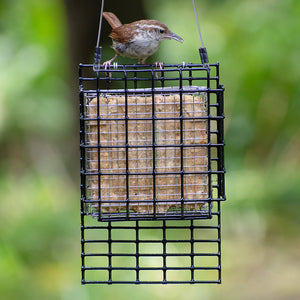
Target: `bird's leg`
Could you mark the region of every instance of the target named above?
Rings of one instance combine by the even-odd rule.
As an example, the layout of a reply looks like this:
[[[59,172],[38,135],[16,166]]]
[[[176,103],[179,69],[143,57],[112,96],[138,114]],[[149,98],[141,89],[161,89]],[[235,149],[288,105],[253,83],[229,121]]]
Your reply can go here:
[[[163,70],[163,66],[164,66],[163,62],[155,62],[154,64],[155,68],[159,68],[158,67],[162,70]],[[144,58],[140,59],[139,60],[139,64],[145,64],[146,59]],[[158,79],[158,74],[159,73],[155,72],[155,78]]]
[[[164,65],[163,62],[155,62],[154,64],[157,69],[159,66],[162,71]]]
[[[142,58],[140,59],[139,59],[138,63],[143,65],[144,63],[145,65],[146,58]]]
[[[119,57],[119,55],[117,52],[116,54],[113,58],[109,60],[104,62],[103,65],[104,69],[107,70],[107,68],[110,68],[112,62]],[[111,72],[109,72],[109,78],[113,77],[112,76]]]
[[[155,68],[159,68],[158,67],[162,70],[163,70],[163,66],[164,66],[163,62],[155,62],[154,64]],[[156,79],[158,79],[158,75],[156,71],[155,75]]]
[[[107,69],[108,68],[109,68],[112,62],[119,57],[119,55],[117,52],[116,54],[113,58],[109,60],[104,62],[103,65],[103,66],[105,69],[106,71]]]

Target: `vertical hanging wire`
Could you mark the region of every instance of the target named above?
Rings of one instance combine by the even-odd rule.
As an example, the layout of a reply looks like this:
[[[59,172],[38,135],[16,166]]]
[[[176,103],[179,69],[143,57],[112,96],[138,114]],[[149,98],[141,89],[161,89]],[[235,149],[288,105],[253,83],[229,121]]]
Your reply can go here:
[[[201,60],[202,63],[205,68],[209,68],[209,62],[206,48],[205,48],[201,32],[199,23],[198,16],[195,4],[195,0],[192,0],[194,9],[195,16],[198,28],[198,30],[202,47],[200,48],[199,49],[200,56]]]
[[[101,9],[99,25],[98,35],[96,47],[95,51],[94,62],[93,68],[95,72],[99,71],[101,67],[102,51],[102,47],[100,47],[101,32],[102,28],[102,24],[104,5],[104,0],[102,0],[101,5]]]
[[[100,45],[101,34],[102,26],[103,14],[104,6],[104,2],[106,1],[102,0],[101,9],[101,11],[99,25],[98,35],[96,47],[97,49]]]
[[[204,48],[205,47],[204,44],[200,28],[198,16],[195,4],[195,2],[196,1],[192,0],[194,9],[195,16],[197,24],[199,34],[202,47]]]

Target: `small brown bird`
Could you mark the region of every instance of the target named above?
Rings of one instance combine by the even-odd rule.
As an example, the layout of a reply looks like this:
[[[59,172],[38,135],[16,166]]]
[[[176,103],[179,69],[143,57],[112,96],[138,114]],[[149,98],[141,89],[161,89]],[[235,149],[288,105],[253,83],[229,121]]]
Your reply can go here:
[[[179,42],[183,43],[183,39],[179,36],[170,31],[166,25],[156,20],[142,20],[123,25],[116,15],[110,12],[104,12],[103,15],[112,28],[112,32],[108,37],[112,38],[113,44],[112,48],[115,50],[116,54],[113,58],[103,63],[104,68],[109,67],[112,62],[121,55],[126,57],[138,59],[139,64],[145,64],[146,59],[157,51],[161,41],[168,39],[173,39]]]

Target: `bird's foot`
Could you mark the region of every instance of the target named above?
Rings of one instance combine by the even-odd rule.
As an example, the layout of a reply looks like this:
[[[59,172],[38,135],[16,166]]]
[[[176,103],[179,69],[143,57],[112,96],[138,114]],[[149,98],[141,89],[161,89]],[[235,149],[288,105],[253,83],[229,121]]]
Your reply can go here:
[[[104,62],[102,65],[104,68],[106,70],[110,68],[112,63],[115,59],[119,57],[119,54],[116,54],[113,58],[109,60]],[[111,79],[112,75],[111,72],[109,72],[109,76]]]
[[[109,69],[111,65],[111,61],[109,60],[107,61],[105,61],[102,66],[103,66],[106,71],[108,67]]]
[[[111,65],[111,64],[113,60],[107,60],[109,61],[105,61],[102,66],[103,66],[103,67],[105,70],[110,69]],[[109,72],[108,73],[109,78],[112,78],[112,74],[113,73]]]
[[[156,69],[159,67],[161,71],[162,70],[163,70],[164,65],[163,62],[155,62],[154,65]],[[155,78],[158,79],[158,72],[155,72]]]
[[[158,68],[163,69],[164,65],[164,63],[162,62],[155,62],[154,64],[156,68],[160,67]]]

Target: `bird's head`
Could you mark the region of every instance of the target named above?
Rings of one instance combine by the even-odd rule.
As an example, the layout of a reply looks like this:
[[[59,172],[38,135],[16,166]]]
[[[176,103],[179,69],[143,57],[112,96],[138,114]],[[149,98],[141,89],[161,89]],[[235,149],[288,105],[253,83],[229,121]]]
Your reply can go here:
[[[149,30],[149,34],[150,33],[159,41],[161,41],[169,39],[173,39],[181,43],[183,43],[184,40],[181,37],[174,33],[170,31],[170,29],[164,24],[158,21],[154,20],[144,20],[144,22],[142,25],[145,29]]]

